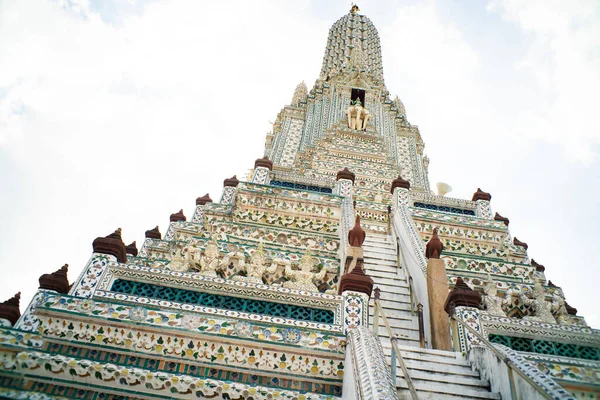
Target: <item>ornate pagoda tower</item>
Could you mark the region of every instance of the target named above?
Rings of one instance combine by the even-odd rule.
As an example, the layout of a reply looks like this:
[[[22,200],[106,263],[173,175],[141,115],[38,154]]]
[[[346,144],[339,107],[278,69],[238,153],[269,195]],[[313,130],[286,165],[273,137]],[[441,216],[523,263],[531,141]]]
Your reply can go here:
[[[385,89],[379,36],[371,21],[355,6],[330,28],[320,76],[310,90],[301,82],[266,138],[265,151],[246,180],[226,178],[218,203],[207,195],[199,197],[189,219],[182,210],[170,215],[169,229],[163,234],[156,228],[147,231],[141,248],[123,243],[120,230],[94,240],[92,257],[73,284],[68,283],[68,265],[39,278],[40,289],[21,314],[18,295],[0,304],[0,397],[15,399],[395,399],[399,398],[542,399],[600,398],[600,332],[589,327],[566,302],[561,288],[546,280],[543,266],[529,257],[526,244],[511,235],[508,219],[491,211],[491,195],[478,189],[470,200],[450,198],[430,190],[423,140],[417,126],[410,123],[403,103]]]

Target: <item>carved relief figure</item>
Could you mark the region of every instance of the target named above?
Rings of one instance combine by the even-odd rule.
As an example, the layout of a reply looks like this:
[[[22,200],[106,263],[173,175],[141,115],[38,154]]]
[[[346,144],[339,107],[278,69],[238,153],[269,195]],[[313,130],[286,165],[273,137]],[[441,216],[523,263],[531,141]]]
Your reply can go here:
[[[237,275],[232,278],[234,280],[250,282],[261,284],[263,284],[263,278],[266,272],[270,274],[275,272],[280,261],[276,260],[269,266],[267,266],[268,262],[268,257],[264,250],[262,241],[250,258],[249,262],[240,261],[240,268],[246,272],[246,276],[241,276]]]
[[[307,250],[304,256],[300,259],[299,266],[299,270],[292,270],[291,265],[286,265],[285,274],[290,280],[283,284],[284,287],[293,289],[317,292],[318,289],[314,282],[316,280],[322,280],[328,270],[324,266],[319,273],[311,272],[317,260],[314,259]]]
[[[533,308],[535,314],[532,316],[527,316],[522,319],[527,320],[549,323],[557,323],[553,316],[551,310],[552,305],[545,300],[545,294],[544,289],[540,283],[536,282],[533,288],[533,297],[534,298],[530,299],[521,293],[520,298],[523,303],[524,304]]]
[[[552,304],[552,309],[556,318],[557,323],[562,324],[568,325],[572,323],[571,319],[567,311],[565,301],[561,296],[554,294]]]
[[[229,264],[229,257],[224,257],[221,261],[221,253],[220,253],[217,241],[217,235],[213,235],[210,241],[206,245],[204,252],[200,259],[200,274],[207,276],[217,276],[216,271],[222,267]]]
[[[497,296],[497,287],[495,283],[490,275],[488,275],[487,283],[484,288],[485,295],[483,301],[486,306],[488,314],[496,316],[500,316],[505,317],[506,315],[502,307],[504,301],[505,300]]]
[[[180,248],[180,246],[175,246],[175,249],[171,253],[171,260],[168,266],[170,270],[180,272],[184,272],[188,270],[188,266],[186,262],[185,258],[183,254],[183,249]]]

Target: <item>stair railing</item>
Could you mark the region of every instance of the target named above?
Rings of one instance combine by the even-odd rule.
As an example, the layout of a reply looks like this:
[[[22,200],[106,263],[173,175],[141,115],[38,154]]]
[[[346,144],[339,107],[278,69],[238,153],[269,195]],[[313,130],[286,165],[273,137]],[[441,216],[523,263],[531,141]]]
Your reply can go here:
[[[416,305],[417,314],[418,318],[419,336],[420,347],[425,349],[425,336],[423,314],[423,305],[420,303]],[[414,316],[415,312],[415,302],[416,304],[414,293],[413,279],[408,268],[404,268],[409,288],[410,303],[410,307],[411,315]],[[400,241],[396,236],[397,267],[400,271],[403,267],[404,260],[404,256]]]
[[[396,384],[396,361],[400,366],[413,400],[419,400],[412,380],[408,372],[406,365],[399,348],[396,342],[397,338],[393,333],[386,315],[380,302],[380,290],[376,287],[374,298],[374,315],[373,330],[376,335],[378,335],[379,323],[379,317],[381,316],[383,322],[389,337],[392,348],[391,351],[391,375],[395,386]]]
[[[515,373],[535,389],[538,393],[538,394],[547,399],[553,399],[553,397],[540,385],[529,377],[509,359],[478,332],[473,328],[457,317],[453,313],[450,317],[453,321],[459,324],[466,329],[495,354],[508,368],[508,374],[512,399],[519,399],[515,382],[514,372]]]

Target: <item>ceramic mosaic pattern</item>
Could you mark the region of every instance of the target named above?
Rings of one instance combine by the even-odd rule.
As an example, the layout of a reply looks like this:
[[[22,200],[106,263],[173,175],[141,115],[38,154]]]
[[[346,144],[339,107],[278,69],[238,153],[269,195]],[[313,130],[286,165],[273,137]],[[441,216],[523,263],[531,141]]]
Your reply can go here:
[[[101,277],[108,265],[110,259],[115,259],[111,256],[101,255],[94,254],[84,269],[79,278],[73,285],[69,293],[72,295],[85,298],[91,297],[100,280]]]
[[[351,329],[357,328],[361,326],[368,327],[368,319],[369,315],[368,311],[369,303],[369,298],[366,294],[349,291],[345,291],[343,294],[344,300],[344,325],[346,334]]]
[[[396,389],[394,385],[380,341],[369,329],[363,326],[349,331],[348,338],[349,345],[352,346],[352,359],[354,372],[357,383],[358,392],[356,397],[360,399],[386,399],[393,400],[398,398]]]
[[[293,165],[300,142],[301,138],[303,124],[304,122],[302,120],[294,118],[287,118],[284,123],[284,131],[287,131],[287,135],[285,145],[282,152],[280,159],[278,160],[280,165],[287,167],[289,167]]]
[[[252,179],[252,183],[261,184],[267,184],[268,179],[269,175],[269,169],[264,167],[256,167],[254,171]]]
[[[528,354],[523,354],[523,357],[539,369],[540,372],[561,382],[566,381],[570,383],[582,384],[596,386],[595,390],[600,390],[600,362],[594,361],[575,360],[571,358]]]
[[[185,399],[192,395],[199,398],[206,397],[210,398],[226,394],[232,399],[242,399],[251,396],[262,399],[273,398],[276,393],[279,399],[299,399],[302,395],[306,399],[331,399],[335,397],[308,393],[301,395],[295,391],[289,391],[222,381],[196,378],[184,375],[150,371],[138,368],[125,367],[108,363],[102,363],[89,360],[82,360],[60,355],[53,355],[38,352],[20,353],[17,357],[19,364],[17,371],[43,377],[47,377],[59,380],[70,381],[73,377],[84,378],[94,385],[109,385],[115,388],[121,388],[125,391],[129,390],[139,393],[147,393],[151,395],[160,395],[171,398],[178,398]]]
[[[472,307],[456,307],[455,312],[456,317],[467,324],[477,332],[485,338],[487,335],[479,320],[479,316],[480,310]],[[482,344],[480,340],[472,333],[464,327],[457,323],[458,336],[460,351],[466,352],[473,346]]]
[[[500,334],[505,334],[512,336],[542,339],[553,341],[564,342],[596,347],[600,347],[600,332],[586,326],[576,325],[551,324],[527,320],[520,320],[514,318],[491,316],[484,313],[481,316],[481,322],[489,333]]]
[[[184,332],[215,336],[225,335],[229,337],[236,337],[268,343],[284,343],[319,350],[340,352],[345,340],[340,329],[331,330],[326,324],[302,324],[290,326],[283,324],[261,323],[258,319],[242,320],[232,318],[212,312],[197,313],[192,310],[158,310],[151,308],[150,304],[133,305],[103,301],[84,300],[62,296],[57,296],[48,300],[40,314],[53,314],[60,311],[65,319],[69,317],[66,313],[73,312],[93,318],[97,322],[98,328],[94,329],[93,325],[87,324],[83,327],[78,324],[69,327],[51,316],[42,318],[45,322],[43,327],[44,331],[52,326],[57,330],[53,333],[64,337],[63,329],[86,331],[86,335],[91,338],[100,333],[96,330],[103,324],[110,325],[109,321],[118,321],[124,324],[133,321],[143,334],[143,326],[169,329],[170,334],[175,335]],[[13,336],[21,338],[20,340],[40,340],[34,335],[25,336],[17,331]],[[115,332],[115,335],[126,335],[120,338],[124,341],[129,335],[122,332]]]

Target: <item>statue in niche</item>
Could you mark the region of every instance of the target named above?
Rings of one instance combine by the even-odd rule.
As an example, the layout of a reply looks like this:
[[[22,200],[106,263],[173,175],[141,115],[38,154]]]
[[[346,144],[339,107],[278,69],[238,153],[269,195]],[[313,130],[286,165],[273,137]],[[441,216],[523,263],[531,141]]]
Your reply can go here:
[[[548,323],[557,323],[551,312],[552,305],[545,300],[545,294],[543,286],[538,282],[536,282],[533,287],[533,298],[530,299],[521,292],[520,299],[524,305],[533,307],[534,312],[534,316],[527,316],[522,319],[527,320]]]
[[[370,112],[365,108],[363,107],[361,102],[358,97],[350,106],[345,112],[348,118],[348,128],[356,130],[365,130],[368,122],[370,120],[371,116]]]
[[[242,269],[245,270],[246,276],[235,276],[231,279],[263,284],[263,276],[265,272],[270,274],[276,271],[278,264],[278,260],[276,260],[269,266],[267,266],[268,261],[268,257],[264,250],[262,242],[260,242],[257,248],[250,258],[250,262],[242,264]]]
[[[200,258],[200,274],[207,276],[211,276],[216,277],[217,275],[216,271],[225,266],[229,264],[229,257],[226,256],[222,259],[217,240],[217,236],[216,234],[212,236],[210,241],[208,241],[205,247],[204,254]]]
[[[285,270],[285,275],[290,280],[283,283],[284,287],[293,289],[318,292],[318,288],[313,281],[323,279],[327,271],[327,267],[323,267],[320,272],[317,273],[311,272],[317,260],[312,257],[307,250],[304,256],[299,260],[299,270],[292,270],[291,265],[286,265]]]
[[[485,295],[483,301],[486,306],[487,313],[491,315],[505,317],[506,315],[502,307],[505,300],[497,296],[497,286],[490,275],[488,274],[487,284],[485,285],[484,290]]]

